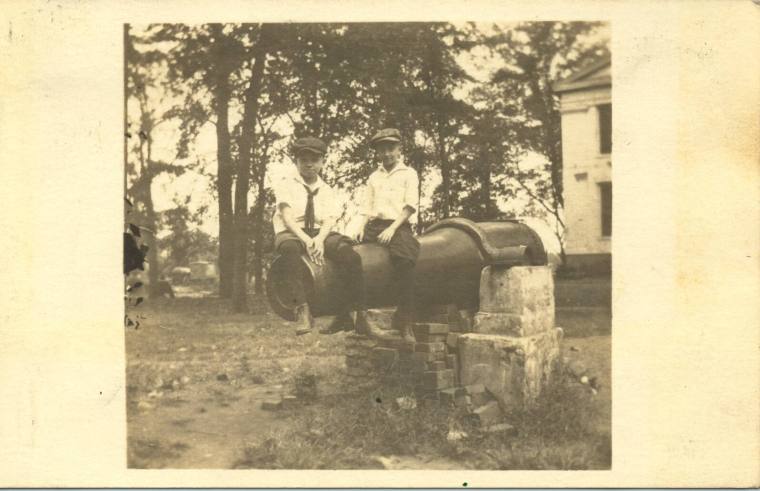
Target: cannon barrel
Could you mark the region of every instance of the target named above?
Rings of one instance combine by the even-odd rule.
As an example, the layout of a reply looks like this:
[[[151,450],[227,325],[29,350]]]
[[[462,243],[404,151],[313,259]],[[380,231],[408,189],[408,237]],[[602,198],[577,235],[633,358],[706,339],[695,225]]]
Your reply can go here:
[[[525,224],[515,220],[476,223],[462,218],[449,218],[428,227],[419,238],[421,248],[416,268],[415,288],[418,305],[456,304],[461,308],[477,308],[481,269],[486,266],[498,264],[507,266],[547,264],[547,255],[539,235]],[[367,291],[367,308],[374,308],[395,305],[397,290],[389,254],[386,248],[376,244],[362,244],[354,247],[361,258]],[[320,268],[304,256],[302,273],[311,312],[316,316],[336,314],[343,294],[343,286],[334,264],[327,260]],[[276,257],[271,265],[267,279],[267,295],[271,306],[276,313],[287,320],[294,320],[294,305],[282,279],[284,274],[281,262]]]

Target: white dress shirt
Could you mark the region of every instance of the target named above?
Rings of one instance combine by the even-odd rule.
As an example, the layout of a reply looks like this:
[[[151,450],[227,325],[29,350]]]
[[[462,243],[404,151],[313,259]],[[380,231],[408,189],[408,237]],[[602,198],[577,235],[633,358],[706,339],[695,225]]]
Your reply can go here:
[[[418,204],[418,189],[419,181],[417,173],[413,168],[407,166],[400,161],[394,168],[388,171],[381,165],[370,176],[367,182],[364,199],[360,213],[371,219],[375,218],[387,220],[396,220],[401,214],[403,209],[408,206],[416,213]]]
[[[272,219],[275,234],[287,229],[282,217],[280,209],[281,205],[287,203],[291,209],[296,222],[303,229],[305,220],[305,211],[307,203],[307,192],[304,186],[312,190],[319,189],[314,199],[315,228],[320,229],[324,223],[334,224],[340,214],[340,207],[338,201],[338,197],[331,187],[318,177],[315,183],[308,185],[297,171],[292,174],[284,177],[273,184],[276,204],[276,209]]]

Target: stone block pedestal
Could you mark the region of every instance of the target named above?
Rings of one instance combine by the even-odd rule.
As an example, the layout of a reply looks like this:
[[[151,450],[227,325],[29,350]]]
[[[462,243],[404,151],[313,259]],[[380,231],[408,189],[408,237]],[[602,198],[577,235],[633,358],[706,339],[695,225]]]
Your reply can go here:
[[[513,337],[500,335],[469,333],[460,337],[459,342],[460,375],[462,385],[482,384],[505,407],[533,402],[540,393],[542,388],[549,380],[559,358],[560,350],[561,331],[555,329],[530,336]]]
[[[479,312],[475,314],[472,333],[461,335],[458,340],[459,362],[461,382],[465,385],[482,384],[505,406],[534,401],[550,378],[559,357],[559,345],[562,332],[554,328],[554,288],[552,270],[546,266],[511,267],[488,266],[481,272]]]

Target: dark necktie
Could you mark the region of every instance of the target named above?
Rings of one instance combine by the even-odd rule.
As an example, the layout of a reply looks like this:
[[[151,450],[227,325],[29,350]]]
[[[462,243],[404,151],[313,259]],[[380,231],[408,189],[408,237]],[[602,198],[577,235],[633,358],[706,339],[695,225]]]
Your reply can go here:
[[[310,187],[303,185],[307,193],[307,202],[305,210],[304,219],[304,224],[307,235],[313,237],[315,233],[315,219],[314,196],[316,196],[319,190],[319,188],[313,190],[313,191],[308,188]]]

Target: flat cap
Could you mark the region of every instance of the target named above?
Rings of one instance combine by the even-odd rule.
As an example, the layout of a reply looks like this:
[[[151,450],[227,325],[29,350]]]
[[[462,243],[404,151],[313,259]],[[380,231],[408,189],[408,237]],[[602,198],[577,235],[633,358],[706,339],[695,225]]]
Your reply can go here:
[[[292,145],[292,150],[294,154],[297,154],[304,151],[308,151],[322,155],[326,153],[327,146],[321,139],[314,137],[304,137],[296,140]]]
[[[386,128],[379,131],[371,138],[370,143],[373,147],[379,143],[383,141],[387,141],[400,142],[401,138],[399,130],[392,128]]]

